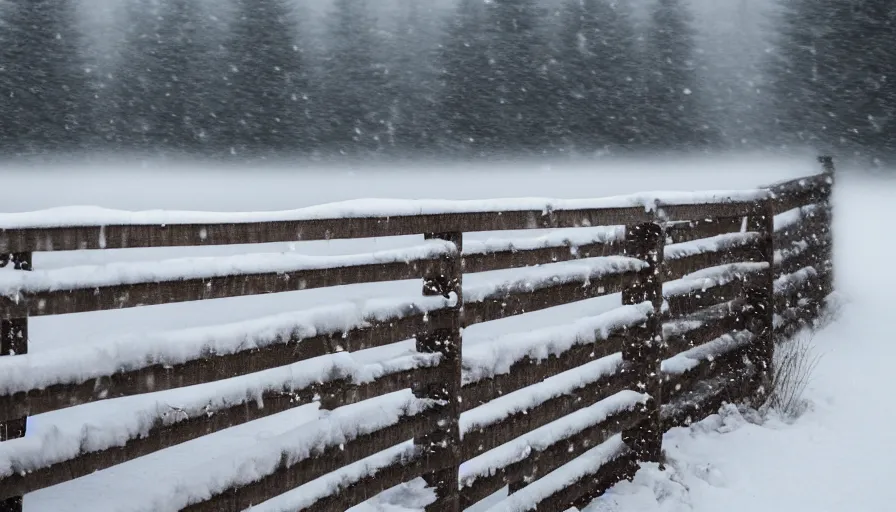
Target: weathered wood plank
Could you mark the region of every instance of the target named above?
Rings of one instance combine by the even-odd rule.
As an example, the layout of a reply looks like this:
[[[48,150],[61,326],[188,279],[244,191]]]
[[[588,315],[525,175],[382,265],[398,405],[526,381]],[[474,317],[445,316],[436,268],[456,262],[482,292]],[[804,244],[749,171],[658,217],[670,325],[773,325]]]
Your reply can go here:
[[[428,411],[416,415],[402,418],[398,423],[371,433],[359,436],[347,443],[328,447],[306,459],[292,463],[283,460],[275,471],[251,483],[237,487],[233,487],[202,502],[189,505],[181,510],[193,512],[243,510],[292,490],[319,477],[406,441],[422,432],[426,432],[436,428],[440,416],[439,411]]]
[[[662,395],[665,403],[669,403],[676,397],[691,390],[698,384],[706,380],[717,376],[722,372],[734,369],[736,371],[744,369],[743,359],[751,353],[752,347],[748,344],[739,346],[725,352],[717,352],[713,357],[702,360],[692,368],[682,373],[672,374],[664,372],[662,380],[663,390]]]
[[[501,420],[487,425],[478,425],[464,435],[461,448],[462,460],[467,460],[571,413],[592,405],[625,389],[631,389],[634,385],[630,371],[623,366],[618,372],[595,381],[566,394],[551,398],[527,410],[512,414]]]
[[[729,282],[686,294],[670,296],[666,296],[669,312],[669,317],[674,318],[683,317],[737,298],[742,294],[744,288],[742,279],[735,279]]]
[[[648,218],[650,214],[642,207],[633,207],[546,211],[542,210],[502,211],[403,216],[343,218],[311,220],[214,224],[120,225],[10,229],[0,230],[0,252],[53,251],[246,244],[419,235],[425,233],[474,232],[620,225]],[[707,205],[705,209],[712,210],[717,205]]]
[[[698,220],[676,222],[665,225],[666,243],[668,245],[687,242],[720,235],[740,232],[743,225],[743,217],[723,217],[719,218],[697,219]]]
[[[621,272],[616,274],[600,275],[594,278],[584,278],[557,285],[548,284],[530,289],[499,291],[486,297],[482,300],[466,302],[464,306],[464,327],[476,324],[500,319],[594,298],[620,292],[627,284],[636,278],[637,272]]]
[[[538,510],[562,511],[574,506],[583,508],[620,481],[633,478],[640,467],[636,455],[628,451],[624,451],[594,470],[591,474],[579,479],[563,489],[541,499],[536,505]]]
[[[145,435],[129,439],[121,446],[96,451],[80,453],[76,456],[47,466],[14,468],[15,473],[0,480],[0,498],[24,494],[72,480],[206,435],[315,402],[319,398],[325,402],[340,406],[353,404],[379,396],[409,388],[416,382],[438,382],[442,376],[432,368],[398,372],[384,376],[372,382],[358,385],[342,380],[321,383],[299,390],[273,390],[263,393],[261,397],[265,407],[258,407],[255,395],[249,396],[238,403],[207,411],[203,410],[193,416],[168,425],[159,417]]]
[[[486,253],[463,254],[463,267],[465,273],[474,273],[505,269],[520,268],[575,260],[587,258],[611,256],[621,254],[621,248],[620,244],[596,242],[577,246],[561,245],[532,249],[509,250]]]
[[[750,215],[763,208],[763,201],[728,201],[709,204],[705,203],[695,204],[665,205],[660,205],[658,217],[666,221],[693,221],[720,218],[745,217]],[[626,223],[631,226],[637,223]]]
[[[718,251],[701,253],[679,258],[667,258],[665,266],[665,280],[670,281],[680,279],[689,274],[703,269],[736,263],[751,261],[758,249],[753,245],[743,245],[726,248]]]
[[[791,274],[807,267],[811,267],[821,274],[830,271],[833,263],[827,258],[830,253],[830,249],[829,244],[824,242],[818,243],[813,242],[805,246],[788,250],[781,251],[781,259],[776,261],[774,275],[776,279],[786,275]]]
[[[392,464],[360,479],[349,480],[333,490],[329,496],[316,501],[312,506],[302,509],[302,512],[339,512],[348,510],[356,505],[364,502],[381,493],[402,483],[411,481],[420,476],[430,473],[443,467],[443,462],[437,459],[427,458],[418,453],[411,457],[400,457]]]
[[[461,411],[466,412],[507,394],[541,382],[545,379],[621,351],[626,338],[626,334],[614,333],[603,339],[597,339],[592,342],[579,344],[558,355],[552,354],[544,360],[537,360],[527,357],[511,365],[509,372],[485,379],[465,384],[461,391]]]
[[[665,343],[664,358],[669,358],[716,339],[729,332],[743,328],[740,312],[740,307],[725,304],[725,314],[712,317],[694,318],[703,324],[693,329],[665,337]],[[682,321],[688,321],[685,317]]]
[[[523,458],[505,467],[497,468],[489,475],[483,475],[470,482],[462,482],[461,499],[461,507],[465,509],[498,491],[506,485],[517,482],[537,480],[595,447],[623,430],[634,426],[644,419],[644,415],[637,409],[614,414],[598,424],[587,427],[541,449],[535,448]]]
[[[416,235],[426,233],[473,232],[623,225],[652,221],[653,214],[640,206],[570,210],[529,210],[362,217],[261,222],[109,225],[0,229],[0,252],[57,251],[246,244]],[[668,221],[744,216],[752,212],[752,203],[733,201],[661,206],[663,218]]]
[[[827,289],[822,275],[814,274],[803,280],[797,280],[781,288],[776,290],[774,301],[774,310],[776,314],[780,314],[785,310],[792,307],[799,307],[801,301],[822,301],[832,290]]]
[[[833,189],[833,178],[827,174],[820,174],[814,176],[796,179],[770,187],[772,195],[771,203],[775,215],[803,206],[827,201]]]
[[[453,325],[457,311],[445,309],[392,319],[386,319],[373,325],[344,332],[339,330],[304,339],[296,336],[258,348],[252,348],[229,354],[212,354],[178,364],[159,363],[89,379],[85,381],[60,383],[41,389],[33,389],[0,396],[0,421],[39,414],[98,401],[174,389],[222,380],[289,365],[312,358],[345,351],[350,352],[386,345],[413,338],[419,333],[432,329]]]
[[[687,426],[693,423],[701,421],[711,415],[718,413],[720,408],[726,403],[733,403],[741,401],[750,397],[745,394],[745,382],[751,377],[752,371],[742,371],[727,373],[723,372],[713,379],[711,384],[703,381],[710,389],[699,392],[690,391],[678,394],[675,400],[671,401],[663,407],[663,430],[667,431],[675,427]]]
[[[17,297],[0,296],[0,316],[7,318],[67,314],[214,299],[276,293],[352,284],[414,279],[423,274],[425,269],[431,267],[440,267],[442,259],[420,259],[407,261],[357,265],[329,268],[304,269],[288,272],[265,272],[253,274],[236,274],[199,278],[187,278],[167,281],[71,289],[67,290],[37,289],[24,291]]]

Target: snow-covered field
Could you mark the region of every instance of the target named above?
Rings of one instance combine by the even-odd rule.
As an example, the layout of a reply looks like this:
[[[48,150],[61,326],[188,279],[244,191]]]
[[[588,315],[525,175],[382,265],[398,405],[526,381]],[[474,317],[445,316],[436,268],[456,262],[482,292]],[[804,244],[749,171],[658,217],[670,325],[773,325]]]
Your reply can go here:
[[[896,195],[896,183],[843,175],[836,191],[838,279],[848,302],[841,321],[817,338],[825,354],[810,392],[814,408],[794,424],[749,425],[729,414],[723,422],[731,432],[720,434],[711,419],[701,427],[670,432],[668,445],[675,462],[673,470],[658,476],[645,469],[634,484],[621,484],[591,507],[595,510],[710,510],[752,503],[782,510],[845,510],[847,502],[862,510],[883,510],[887,471],[883,461],[896,450],[896,434],[888,434],[893,412],[881,383],[890,348],[880,322],[887,307],[883,293],[891,276],[872,273],[880,258],[887,258],[884,221]],[[556,167],[523,164],[485,167],[430,166],[420,169],[289,169],[244,171],[176,168],[0,171],[5,185],[18,193],[4,198],[2,212],[17,212],[71,205],[90,205],[131,210],[154,209],[233,211],[282,210],[354,198],[469,199],[520,197],[593,198],[651,190],[739,189],[818,172],[812,160],[770,161],[743,159],[734,161],[634,162]],[[85,510],[125,511],[163,509],[173,495],[195,480],[194,476],[234,465],[234,455],[305,425],[310,429],[324,427],[315,407],[309,405],[215,434],[80,479],[27,495],[26,511]],[[134,336],[241,321],[379,297],[419,297],[419,281],[341,287],[284,294],[31,319],[30,352],[52,351],[91,344],[101,346]],[[284,251],[312,255],[340,255],[406,247],[420,243],[418,237],[240,246],[35,254],[36,269],[49,269],[81,264],[148,261],[185,256],[211,256]],[[79,433],[84,422],[112,424],[150,405],[186,399],[189,389],[104,402],[34,417],[29,424],[29,439]],[[560,325],[617,307],[617,295],[471,327],[464,332],[465,346],[485,345],[504,334]],[[414,484],[360,506],[358,510],[402,510],[422,499]],[[357,361],[368,362],[405,354],[411,345],[402,342],[375,354],[358,354]],[[526,275],[526,269],[468,276],[467,285]],[[258,508],[278,511],[279,505],[294,504],[313,489],[303,488]],[[543,232],[501,233],[500,238],[540,236]],[[495,234],[472,234],[466,239],[486,241]],[[499,495],[479,509],[497,504]]]
[[[837,321],[813,337],[814,353],[821,359],[806,394],[811,406],[805,414],[794,422],[774,418],[762,425],[755,425],[733,410],[711,418],[689,429],[676,429],[666,435],[665,446],[673,463],[663,474],[654,467],[643,468],[633,483],[621,483],[587,508],[587,512],[732,512],[764,510],[795,512],[893,511],[893,478],[896,473],[891,462],[896,453],[896,401],[892,393],[892,368],[896,353],[892,330],[886,322],[894,310],[888,293],[896,283],[896,276],[887,269],[894,242],[887,233],[896,208],[896,181],[861,179],[844,175],[835,193],[836,276],[842,304]]]

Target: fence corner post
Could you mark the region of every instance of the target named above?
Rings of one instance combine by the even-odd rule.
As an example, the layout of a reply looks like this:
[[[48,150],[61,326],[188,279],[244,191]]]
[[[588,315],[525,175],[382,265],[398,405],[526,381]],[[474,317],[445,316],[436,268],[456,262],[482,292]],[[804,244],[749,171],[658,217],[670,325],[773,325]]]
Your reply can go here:
[[[663,227],[659,224],[650,222],[626,227],[625,246],[625,255],[645,261],[649,265],[639,272],[637,281],[622,291],[622,301],[625,306],[649,302],[653,303],[653,311],[644,328],[629,329],[628,338],[623,351],[623,360],[629,364],[639,390],[648,394],[651,398],[644,406],[645,419],[637,426],[623,433],[623,440],[632,451],[639,462],[657,462],[661,461],[663,432],[660,411],[662,400],[660,395],[662,386],[661,364],[662,360],[662,307],[664,302],[662,268],[664,257],[665,235]]]
[[[462,259],[463,232],[446,233],[425,234],[425,239],[441,239],[455,244],[457,251],[446,258],[441,269],[431,269],[424,275],[423,294],[428,296],[455,293],[457,298],[452,325],[448,328],[434,329],[417,337],[416,344],[418,351],[424,353],[441,353],[439,371],[442,376],[437,383],[429,385],[414,384],[413,393],[418,397],[447,401],[439,430],[415,438],[415,443],[422,448],[424,460],[436,462],[436,467],[443,468],[423,476],[428,485],[436,491],[437,500],[426,508],[426,512],[460,512],[459,496],[460,434],[459,430],[461,381],[462,377],[462,316],[463,306],[462,281],[463,276]]]
[[[747,302],[742,314],[743,327],[751,332],[754,338],[749,351],[749,358],[756,368],[756,372],[744,397],[750,400],[754,407],[760,407],[768,397],[772,383],[774,350],[774,325],[775,303],[774,278],[775,272],[774,219],[775,213],[773,201],[767,199],[757,204],[756,212],[747,218],[747,231],[759,233],[760,237],[753,260],[758,263],[766,262],[768,266],[766,271],[747,277],[744,283]]]
[[[28,347],[28,318],[0,319],[0,357],[27,353]],[[26,432],[27,417],[0,423],[0,442],[24,437]],[[32,267],[32,253],[18,253],[10,255],[4,255],[0,261],[0,268],[12,263],[15,270],[31,271]],[[23,497],[17,496],[0,501],[0,512],[22,512],[23,506]]]
[[[834,265],[833,260],[834,256],[833,251],[834,246],[833,229],[833,215],[832,196],[836,180],[836,169],[832,156],[820,156],[818,159],[823,168],[823,172],[828,178],[827,182],[830,188],[826,195],[819,202],[822,209],[821,215],[822,219],[821,227],[822,231],[819,235],[823,237],[822,245],[823,249],[820,259],[824,269],[816,269],[824,275],[822,280],[823,294],[826,296],[834,291]]]

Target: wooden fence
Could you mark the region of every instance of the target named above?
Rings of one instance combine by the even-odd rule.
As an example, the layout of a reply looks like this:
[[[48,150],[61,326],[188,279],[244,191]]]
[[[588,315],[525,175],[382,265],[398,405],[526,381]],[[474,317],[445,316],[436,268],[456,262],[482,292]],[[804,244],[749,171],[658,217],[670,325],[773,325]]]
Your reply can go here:
[[[587,502],[636,470],[638,461],[657,461],[661,455],[663,431],[710,415],[725,401],[761,401],[767,392],[775,338],[787,338],[814,318],[832,289],[830,196],[833,184],[833,163],[823,158],[824,173],[747,193],[694,195],[643,203],[644,198],[543,207],[476,210],[469,204],[441,212],[373,214],[328,218],[322,213],[287,220],[245,219],[222,223],[198,215],[168,222],[128,217],[98,225],[69,218],[62,227],[30,216],[1,227],[0,252],[5,253],[0,310],[2,317],[0,380],[0,494],[3,511],[21,510],[22,495],[74,479],[207,435],[314,402],[335,412],[321,432],[339,432],[309,442],[298,434],[271,448],[275,460],[250,478],[238,474],[216,482],[205,495],[186,495],[171,508],[194,511],[243,510],[365,459],[364,469],[348,471],[321,492],[307,493],[289,509],[342,511],[396,485],[422,476],[438,495],[428,510],[463,510],[508,485],[513,500],[544,510],[560,510]],[[248,344],[205,344],[171,359],[148,346],[145,355],[112,365],[98,360],[71,370],[64,362],[42,364],[42,353],[28,355],[28,318],[423,277],[423,298],[393,307],[362,312],[349,326],[297,324]],[[32,252],[237,244],[421,235],[430,241],[414,250],[328,258],[274,257],[263,265],[249,264],[237,257],[204,259],[201,271],[187,271],[176,261],[163,261],[134,275],[112,265],[79,274],[63,270],[32,271]],[[227,380],[227,389],[169,415],[155,410],[150,422],[122,437],[76,444],[74,449],[45,453],[24,442],[26,417],[100,401]],[[503,364],[461,347],[464,327],[621,292],[621,308],[577,323],[511,337],[491,351]],[[311,378],[275,377],[242,384],[239,378],[317,358],[335,357],[416,338],[417,354],[379,365],[377,372],[344,363]],[[527,243],[464,243],[464,232],[625,226],[573,241],[547,237]],[[464,287],[463,274],[537,266],[540,278],[514,279],[494,287]],[[379,419],[351,409],[388,394],[396,396],[394,411]],[[574,260],[586,265],[572,270],[557,264]],[[559,469],[565,477],[542,479]]]

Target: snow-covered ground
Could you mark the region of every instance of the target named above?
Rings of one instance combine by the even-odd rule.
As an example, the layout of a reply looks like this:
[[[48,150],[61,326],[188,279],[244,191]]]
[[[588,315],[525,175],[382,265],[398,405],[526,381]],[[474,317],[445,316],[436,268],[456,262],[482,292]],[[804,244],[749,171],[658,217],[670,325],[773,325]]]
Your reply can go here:
[[[861,510],[877,510],[884,502],[864,502],[887,488],[872,485],[889,474],[882,462],[896,449],[895,434],[886,439],[892,413],[883,388],[872,385],[884,378],[889,346],[876,313],[887,307],[883,294],[888,276],[871,273],[878,259],[887,257],[884,220],[896,195],[896,184],[844,176],[837,191],[838,278],[849,303],[843,311],[843,320],[817,338],[825,354],[811,391],[813,409],[795,424],[744,425],[731,415],[726,421],[740,426],[731,433],[676,431],[669,434],[670,454],[683,465],[659,477],[645,470],[634,484],[622,484],[592,506],[596,510],[704,510],[791,494],[800,506],[776,507],[782,510],[839,510],[830,494],[838,491]],[[738,189],[818,172],[813,161],[737,161],[641,162],[567,166],[562,168],[528,165],[474,168],[435,165],[421,169],[286,169],[246,172],[159,168],[122,170],[0,170],[5,184],[19,193],[4,199],[3,212],[18,212],[69,205],[91,205],[132,210],[160,209],[236,211],[281,210],[362,197],[465,199],[516,197],[590,198],[652,190]],[[233,455],[304,426],[322,427],[316,407],[309,405],[214,434],[26,497],[26,510],[151,510],[164,505],[174,490],[182,489],[189,476],[234,464]],[[102,345],[133,336],[226,323],[385,296],[420,297],[419,281],[408,281],[64,316],[31,319],[31,353],[89,344]],[[34,267],[41,269],[125,261],[147,261],[186,256],[213,256],[284,251],[312,255],[350,254],[418,245],[418,237],[383,239],[238,246],[36,254]],[[100,403],[34,417],[29,426],[29,439],[57,430],[77,433],[85,422],[113,422],[150,404],[185,401],[193,388]],[[560,325],[619,306],[617,295],[471,327],[465,331],[465,346],[489,343],[501,335]],[[409,499],[424,500],[414,483],[357,508],[365,511],[414,509]],[[524,270],[468,277],[466,284],[526,275]],[[294,504],[308,488],[268,503],[262,510],[277,510],[279,504]],[[821,507],[805,508],[804,494],[826,496]],[[385,356],[403,355],[411,346],[399,342]],[[538,236],[543,232],[501,233],[500,238]],[[682,480],[693,492],[684,494],[673,480]],[[472,234],[468,240],[487,240],[495,234]],[[484,510],[501,500],[497,496],[476,508]],[[358,355],[366,363],[384,357],[380,351],[375,357]],[[881,219],[876,226],[865,214]],[[777,502],[753,501],[770,507]]]
[[[896,359],[892,328],[886,323],[894,311],[889,293],[896,284],[896,276],[886,268],[895,243],[888,234],[896,206],[896,181],[843,176],[836,191],[836,271],[842,306],[835,322],[815,335],[812,341],[819,363],[806,394],[810,407],[796,422],[773,418],[758,426],[731,409],[690,428],[678,428],[666,434],[665,445],[672,462],[665,473],[652,466],[642,469],[633,483],[621,483],[587,508],[585,512],[733,512],[763,510],[799,512],[893,511],[893,478],[896,474],[891,462],[896,455],[896,400],[892,395],[893,363]]]

